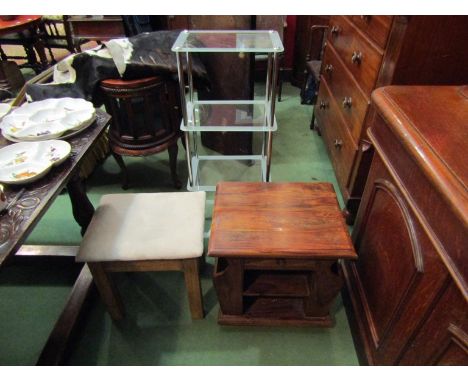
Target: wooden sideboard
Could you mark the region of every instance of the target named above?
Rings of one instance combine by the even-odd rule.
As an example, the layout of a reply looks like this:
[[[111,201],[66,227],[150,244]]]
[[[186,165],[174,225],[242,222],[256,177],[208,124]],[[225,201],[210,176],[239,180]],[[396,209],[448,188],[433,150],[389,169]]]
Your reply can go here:
[[[468,139],[468,86],[390,86],[377,89],[372,95],[374,119],[367,133],[375,151],[353,232],[353,240],[358,256],[358,262],[345,262],[343,267],[347,288],[345,299],[361,363],[380,365],[468,365],[468,162],[465,157]]]
[[[349,216],[348,222],[352,223],[358,208],[369,169],[372,149],[366,134],[367,127],[373,124],[374,115],[369,108],[371,92],[376,88],[392,84],[403,85],[431,84],[444,85],[460,85],[468,82],[468,51],[465,47],[468,43],[468,17],[464,16],[334,16],[330,19],[328,36],[322,66],[320,87],[315,112],[316,127],[322,134],[332,161]]]

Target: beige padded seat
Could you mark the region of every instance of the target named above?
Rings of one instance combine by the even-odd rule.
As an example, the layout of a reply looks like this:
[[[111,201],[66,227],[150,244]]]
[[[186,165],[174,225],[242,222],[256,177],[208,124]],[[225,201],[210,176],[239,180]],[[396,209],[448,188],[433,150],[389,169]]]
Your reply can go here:
[[[149,193],[104,195],[83,238],[76,260],[88,264],[99,292],[113,319],[117,320],[123,317],[123,305],[108,273],[115,272],[148,271],[169,271],[178,270],[184,272],[192,318],[203,318],[203,312],[199,274],[199,259],[203,253],[203,230],[206,192],[173,192],[171,193]]]

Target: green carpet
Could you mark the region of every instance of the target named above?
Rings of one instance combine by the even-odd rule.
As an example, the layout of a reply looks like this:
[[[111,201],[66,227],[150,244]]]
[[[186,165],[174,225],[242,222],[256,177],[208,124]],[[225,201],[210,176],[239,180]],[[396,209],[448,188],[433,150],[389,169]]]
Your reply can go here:
[[[211,278],[213,262],[210,258],[202,276],[202,287],[207,315],[204,320],[191,322],[182,274],[176,272],[119,274],[116,278],[128,315],[120,324],[114,324],[99,299],[95,299],[81,327],[68,362],[72,365],[357,365],[358,362],[342,301],[338,299],[334,308],[336,327],[329,329],[291,328],[222,327],[217,325],[218,306]],[[34,364],[64,304],[78,268],[69,262],[47,266],[17,263],[0,269],[0,365],[29,365]],[[283,91],[283,101],[277,104],[277,117],[279,128],[273,139],[272,181],[331,181],[339,194],[335,177],[322,140],[317,134],[309,129],[312,107],[300,104],[298,88],[285,83]],[[73,220],[68,194],[59,196],[29,238],[27,243],[42,244],[79,244],[81,239],[78,226]],[[153,157],[139,158],[126,158],[132,187],[128,192],[174,191],[168,169],[168,155],[166,151]],[[96,206],[102,193],[121,193],[119,169],[111,156],[93,174],[86,183],[92,203]],[[237,162],[220,162],[204,169],[203,175],[208,182],[218,179],[260,180],[258,168]],[[184,149],[179,148],[179,178],[187,179]],[[211,208],[207,207],[206,228],[210,225]],[[256,138],[253,146],[259,146]]]

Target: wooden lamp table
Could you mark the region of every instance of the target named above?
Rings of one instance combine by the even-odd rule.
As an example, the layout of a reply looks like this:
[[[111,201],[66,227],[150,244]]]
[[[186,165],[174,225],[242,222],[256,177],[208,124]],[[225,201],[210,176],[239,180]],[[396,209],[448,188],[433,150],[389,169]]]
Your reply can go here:
[[[254,183],[224,182],[217,185],[209,245],[208,256],[217,257],[213,280],[220,305],[218,323],[224,325],[263,325],[274,326],[281,325],[330,327],[335,324],[329,309],[342,286],[342,278],[338,260],[343,259],[353,260],[357,258],[331,183]]]

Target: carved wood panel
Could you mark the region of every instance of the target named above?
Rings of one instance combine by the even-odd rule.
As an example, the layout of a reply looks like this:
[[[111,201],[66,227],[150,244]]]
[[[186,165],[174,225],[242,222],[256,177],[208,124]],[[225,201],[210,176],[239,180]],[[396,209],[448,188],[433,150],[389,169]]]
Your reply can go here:
[[[468,307],[465,300],[457,287],[449,277],[434,304],[434,308],[429,312],[428,316],[411,345],[406,350],[400,361],[400,365],[468,365]]]
[[[363,310],[363,314],[367,321],[368,333],[375,364],[395,364],[408,345],[408,341],[418,328],[423,313],[433,308],[432,302],[444,283],[446,272],[435,250],[414,213],[414,204],[403,197],[400,190],[401,184],[391,177],[380,158],[374,158],[368,183],[373,185],[366,188],[364,213],[361,214],[358,226],[364,229],[355,231],[355,243],[359,258],[355,268]]]

